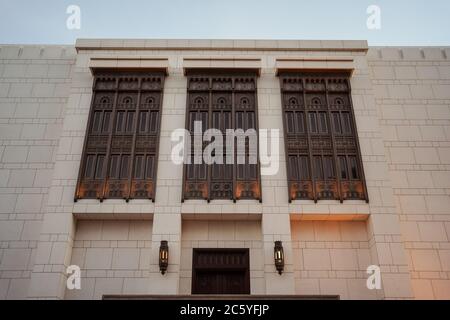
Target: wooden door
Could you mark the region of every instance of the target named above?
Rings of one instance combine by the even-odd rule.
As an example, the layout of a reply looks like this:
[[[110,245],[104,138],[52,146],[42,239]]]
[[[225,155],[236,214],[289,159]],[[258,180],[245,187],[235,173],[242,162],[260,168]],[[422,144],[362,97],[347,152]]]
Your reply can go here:
[[[249,263],[249,249],[194,249],[193,256],[192,294],[213,294],[215,295],[250,294]]]

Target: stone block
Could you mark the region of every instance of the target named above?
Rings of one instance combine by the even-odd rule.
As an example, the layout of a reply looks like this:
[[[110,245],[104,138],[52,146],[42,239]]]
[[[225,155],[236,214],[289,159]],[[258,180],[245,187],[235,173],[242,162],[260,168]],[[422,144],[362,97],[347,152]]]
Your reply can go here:
[[[326,249],[303,249],[303,256],[304,260],[303,261],[305,270],[331,270],[331,264],[329,251]]]
[[[109,248],[89,248],[86,250],[85,267],[87,269],[101,269],[108,270],[111,268],[112,262],[113,249]]]
[[[137,270],[139,267],[139,248],[115,248],[114,250],[112,262],[112,269],[125,270]]]
[[[432,280],[433,291],[434,293],[434,298],[440,300],[449,300],[450,298],[450,280]]]
[[[24,146],[6,146],[4,151],[3,154],[2,162],[7,163],[12,163],[16,162],[21,163],[26,162],[27,157],[28,153],[28,147]]]
[[[417,76],[415,68],[412,66],[398,66],[394,68],[395,72],[395,75],[397,79],[417,79]]]
[[[8,184],[9,187],[30,187],[33,185],[35,177],[36,170],[24,169],[20,170],[11,170],[9,177]]]
[[[129,227],[130,222],[128,221],[103,221],[102,227],[101,238],[103,240],[126,240],[128,239]]]
[[[30,257],[31,253],[31,249],[5,249],[3,253],[2,259],[0,267],[0,270],[4,271],[7,270],[27,270]]]
[[[435,222],[421,221],[417,223],[422,241],[430,241],[435,242],[442,241],[446,242],[448,241],[446,231],[443,222]]]
[[[15,210],[16,213],[40,213],[42,204],[43,196],[42,194],[19,194],[18,196],[16,205]]]
[[[413,271],[441,271],[440,261],[438,254],[436,250],[429,250],[415,249],[410,252],[412,260],[413,266]]]
[[[413,292],[414,296],[415,299],[424,300],[430,300],[434,299],[433,287],[432,286],[431,280],[427,279],[412,279],[411,282]]]
[[[22,221],[6,220],[2,220],[0,224],[0,241],[10,241],[19,240],[20,238],[21,233],[23,229],[24,222]],[[0,203],[3,205],[5,203],[2,202],[2,197],[0,197]]]

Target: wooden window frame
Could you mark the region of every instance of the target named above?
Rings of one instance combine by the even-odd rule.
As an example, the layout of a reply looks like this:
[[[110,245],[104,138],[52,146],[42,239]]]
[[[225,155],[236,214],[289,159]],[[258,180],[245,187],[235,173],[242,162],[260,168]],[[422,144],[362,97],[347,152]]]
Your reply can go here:
[[[186,108],[186,129],[190,132],[191,114],[195,113],[206,114],[207,129],[212,128],[213,112],[231,113],[231,129],[237,129],[236,118],[238,112],[253,113],[253,125],[258,135],[257,76],[257,72],[253,70],[202,70],[187,70],[187,80],[188,84]],[[230,165],[232,178],[217,180],[212,178],[213,165],[201,165],[185,164],[183,172],[183,183],[182,202],[189,199],[201,199],[209,201],[215,199],[227,199],[235,201],[242,199],[255,199],[261,201],[261,184],[259,156],[257,153],[256,174],[252,168],[253,178],[245,177],[241,179],[237,179],[237,144],[235,138],[234,151],[234,164]],[[199,179],[197,175],[193,180],[188,175],[192,169],[197,170],[195,166],[206,166],[206,179]],[[226,105],[217,102],[222,98],[226,100]],[[246,157],[249,156],[249,149],[246,147]],[[257,142],[257,150],[259,150],[259,136]],[[246,160],[245,167],[250,167]],[[202,151],[207,144],[203,143]],[[226,155],[224,151],[224,159],[226,162]],[[224,137],[224,149],[226,141]],[[225,163],[219,166],[225,167]]]
[[[131,199],[149,199],[155,201],[156,178],[159,149],[160,132],[165,71],[161,70],[94,70],[94,77],[92,89],[93,93],[84,143],[75,196],[75,201],[82,199],[97,199],[101,202],[105,199],[125,199],[127,203]],[[135,161],[136,155],[143,155],[146,163],[148,155],[154,158],[150,178],[145,171],[142,178],[135,178]],[[86,177],[87,163],[88,156],[103,156],[104,160],[101,176]],[[147,133],[139,130],[140,112],[148,112],[148,117],[146,125]],[[150,132],[150,116],[152,112],[157,112],[157,130]],[[118,156],[117,171],[115,175],[111,175],[112,158]],[[125,113],[119,131],[117,126],[118,114]],[[109,123],[105,131],[105,113],[109,113]],[[100,114],[98,127],[94,122],[96,114]],[[125,159],[129,159],[125,169],[122,164]],[[144,171],[148,170],[145,162]],[[93,130],[95,125],[98,130]],[[133,115],[131,122],[129,117]]]
[[[343,200],[362,200],[369,201],[368,196],[351,94],[350,72],[310,72],[284,71],[279,74],[280,80],[287,174],[288,175],[289,203],[293,200],[339,200],[342,204]],[[304,115],[303,120],[304,132],[291,131],[287,129],[297,128],[294,117],[294,123],[288,123],[290,113],[300,113]],[[306,156],[309,160],[309,179],[299,179],[303,175],[299,171],[299,159]],[[325,159],[332,159],[332,167],[333,177],[326,179],[325,174]],[[341,177],[341,157],[345,157],[346,165],[346,178]],[[349,158],[355,159],[357,178],[352,176]],[[316,162],[321,158],[321,175],[316,174]],[[297,157],[297,168],[291,168],[292,157]]]

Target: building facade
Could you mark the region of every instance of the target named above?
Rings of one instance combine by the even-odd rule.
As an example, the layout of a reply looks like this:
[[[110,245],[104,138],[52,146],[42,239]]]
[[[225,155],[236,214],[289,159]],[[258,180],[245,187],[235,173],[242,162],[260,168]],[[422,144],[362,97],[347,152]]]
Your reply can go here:
[[[346,299],[450,299],[450,48],[425,47],[369,47],[365,41],[184,40],[107,40],[81,39],[73,46],[0,46],[0,299],[100,299],[105,295],[145,294],[150,295],[233,294],[271,295],[331,295]],[[171,137],[178,128],[194,132],[196,120],[202,128],[257,130],[258,150],[246,147],[241,154],[246,159],[254,156],[259,160],[253,164],[212,165],[175,163],[171,152],[180,144]],[[276,171],[267,173],[268,160],[257,156],[265,148],[264,129],[279,146],[268,153],[276,160]],[[66,285],[68,265],[81,268],[81,289],[70,290]],[[380,266],[382,288],[370,290],[367,284],[369,266]],[[284,268],[274,265],[274,245],[280,240],[284,254]],[[169,257],[166,271],[159,257],[161,244],[167,243]]]

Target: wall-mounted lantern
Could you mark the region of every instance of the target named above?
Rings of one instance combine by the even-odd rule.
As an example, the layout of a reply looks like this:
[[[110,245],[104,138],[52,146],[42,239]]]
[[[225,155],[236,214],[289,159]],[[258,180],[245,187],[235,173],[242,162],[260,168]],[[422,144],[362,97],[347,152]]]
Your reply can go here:
[[[168,266],[169,252],[168,241],[161,241],[159,252],[159,264],[160,270],[163,275],[166,273]]]
[[[275,241],[274,254],[274,258],[276,269],[280,275],[281,275],[284,269],[284,252],[282,244],[282,241]]]

